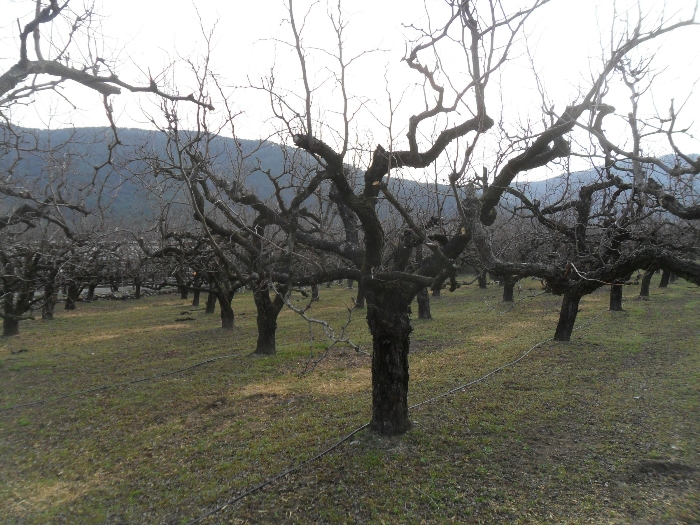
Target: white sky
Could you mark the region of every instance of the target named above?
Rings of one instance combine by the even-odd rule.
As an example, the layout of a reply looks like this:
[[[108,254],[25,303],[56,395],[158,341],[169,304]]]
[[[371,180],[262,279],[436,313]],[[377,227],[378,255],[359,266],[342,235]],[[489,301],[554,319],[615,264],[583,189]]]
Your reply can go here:
[[[206,32],[214,28],[211,67],[234,94],[234,108],[243,112],[235,122],[239,137],[254,139],[268,134],[273,124],[267,98],[245,86],[258,83],[274,69],[278,82],[298,94],[299,68],[294,52],[279,41],[292,39],[282,0],[247,1],[187,0],[127,0],[98,2],[97,11],[102,17],[102,55],[116,60],[121,78],[132,83],[144,83],[144,71],[158,72],[173,61],[198,60],[204,52],[199,17]],[[411,34],[402,24],[427,25],[426,8],[431,13],[433,26],[445,21],[444,0],[343,0],[343,12],[349,24],[346,30],[346,57],[371,49],[383,49],[359,59],[348,71],[348,90],[366,102],[365,109],[358,113],[353,128],[369,143],[381,143],[388,147],[388,88],[395,103],[404,96],[394,119],[392,134],[400,148],[408,116],[420,110],[421,93],[414,85],[422,79],[400,61],[405,52],[405,35]],[[612,9],[610,0],[553,0],[527,23],[526,32],[537,70],[556,110],[561,111],[600,64],[601,38],[609,39]],[[654,68],[661,73],[655,85],[654,105],[664,116],[673,97],[677,107],[688,98],[683,124],[696,126],[691,119],[700,112],[699,94],[689,95],[698,76],[700,28],[685,28],[644,51],[656,54]],[[511,121],[538,118],[540,101],[521,42],[498,82],[487,93],[488,112],[497,119],[502,100],[504,116]],[[107,125],[99,96],[82,87],[65,88],[64,94],[79,111],[55,97],[44,97],[27,111],[13,115],[25,126]],[[324,67],[332,64],[319,49],[335,51],[335,41],[327,15],[328,1],[321,0],[313,6],[303,37],[308,49],[313,84],[321,85],[314,101],[327,112],[340,110],[340,100]],[[16,58],[17,40],[17,18],[25,22],[33,12],[34,0],[0,0],[0,71],[4,71]],[[157,113],[155,105],[145,96],[126,95],[113,98],[120,127],[150,127],[142,112]],[[641,0],[641,11],[659,13],[664,4],[668,17],[678,11],[692,12],[691,0]],[[627,93],[613,91],[609,100],[624,116]],[[619,28],[632,1],[619,0],[616,23]],[[298,23],[312,1],[294,0]],[[185,95],[190,79],[180,71],[175,81]],[[700,152],[697,141],[687,140],[681,143],[689,151]],[[459,56],[447,57],[444,66],[459,68]],[[523,0],[505,0],[506,9],[528,3]],[[655,108],[649,105],[643,108],[647,113]],[[75,10],[83,4],[73,0]],[[333,113],[325,120],[333,122]],[[636,6],[630,16],[636,17]]]

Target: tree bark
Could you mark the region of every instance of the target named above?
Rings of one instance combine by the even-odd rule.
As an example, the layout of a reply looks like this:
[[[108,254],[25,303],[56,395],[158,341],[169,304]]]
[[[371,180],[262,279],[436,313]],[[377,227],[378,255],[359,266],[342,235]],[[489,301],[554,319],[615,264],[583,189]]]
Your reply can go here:
[[[76,282],[69,282],[67,286],[67,293],[65,303],[65,310],[74,310],[79,296],[80,290]]]
[[[615,280],[615,284],[610,287],[610,298],[609,307],[610,311],[622,311],[623,285]]]
[[[317,284],[313,284],[311,288],[311,294],[312,300],[320,300],[319,292],[319,288]]]
[[[641,282],[641,287],[639,297],[648,299],[650,295],[650,285],[651,279],[654,274],[657,270],[647,270],[643,276]]]
[[[276,337],[277,321],[278,315],[284,303],[282,299],[279,295],[275,294],[275,299],[271,300],[270,295],[270,291],[267,284],[261,284],[256,289],[254,293],[254,299],[257,311],[257,320],[258,336],[255,354],[264,355],[274,355],[276,352]]]
[[[432,296],[435,297],[440,297],[441,295],[441,288],[442,288],[441,284],[437,284],[439,285],[436,285],[431,288]]]
[[[209,292],[208,294],[205,311],[205,314],[213,314],[215,311],[216,299],[217,301],[216,296],[213,292]]]
[[[227,294],[221,291],[217,296],[220,308],[220,314],[222,326],[223,329],[233,329],[234,327],[235,316],[231,304],[233,298],[233,294]]]
[[[192,306],[197,307],[199,306],[200,302],[200,290],[194,290],[193,295],[193,297]]]
[[[19,335],[19,320],[14,318],[4,317],[3,320],[3,336],[7,337],[12,336]]]
[[[574,295],[570,295],[564,294],[560,313],[559,320],[554,337],[554,340],[559,341],[569,341],[572,333],[579,308],[579,303],[582,296]]]
[[[55,288],[53,282],[48,282],[45,286],[43,295],[42,316],[42,320],[54,320],[54,310],[56,302],[55,297]]]
[[[187,285],[178,285],[179,290],[180,292],[180,296],[181,300],[187,300],[188,298],[188,289]]]
[[[514,302],[514,288],[517,281],[513,276],[509,275],[501,278],[504,287],[503,290],[503,295],[502,297],[504,302]]]
[[[361,282],[358,282],[358,289],[357,296],[355,300],[355,303],[354,308],[360,309],[364,309],[365,307],[365,292],[364,287]]]
[[[418,319],[432,319],[430,308],[430,300],[428,292],[427,287],[423,287],[417,294],[418,314]]]
[[[373,340],[372,384],[373,396],[371,428],[383,435],[395,435],[402,434],[410,428],[407,399],[409,375],[408,353],[412,328],[410,324],[410,304],[413,297],[401,289],[400,285],[376,285],[367,290],[367,320]]]
[[[94,301],[94,294],[98,283],[96,282],[89,282],[88,285],[88,291],[86,299],[86,301],[90,302]]]
[[[483,272],[478,275],[478,284],[480,289],[486,289],[487,287],[487,277],[486,272]]]
[[[668,286],[670,278],[670,272],[667,270],[663,270],[662,273],[661,282],[660,280],[659,288],[665,288]]]

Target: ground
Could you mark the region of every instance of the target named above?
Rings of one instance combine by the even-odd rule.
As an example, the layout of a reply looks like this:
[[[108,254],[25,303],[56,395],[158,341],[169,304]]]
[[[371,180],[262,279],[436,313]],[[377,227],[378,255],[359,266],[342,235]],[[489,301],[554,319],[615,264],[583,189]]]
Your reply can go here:
[[[276,357],[251,356],[255,341],[255,311],[250,293],[235,298],[236,330],[219,330],[219,320],[173,295],[137,300],[81,303],[75,312],[58,312],[54,322],[23,322],[19,337],[0,339],[0,521],[13,524],[64,523],[188,523],[246,489],[313,456],[370,419],[370,357],[347,348],[333,349],[314,369],[312,360],[322,356],[326,342],[317,328],[310,346],[308,326],[290,310],[281,314]],[[404,437],[382,438],[365,429],[325,456],[203,521],[207,523],[612,523],[646,524],[700,523],[700,289],[682,281],[662,291],[655,280],[650,301],[634,300],[638,287],[625,288],[625,312],[606,312],[606,289],[582,300],[577,329],[570,343],[545,342],[518,363],[470,387],[410,411],[413,427]],[[499,302],[501,289],[494,285],[483,291],[471,285],[432,301],[433,321],[413,320],[410,404],[420,402],[488,373],[553,335],[560,298],[541,294],[539,282],[525,280],[513,308]],[[310,313],[341,326],[353,292],[336,286],[324,289]],[[371,349],[363,312],[355,312],[348,330],[354,340]],[[218,356],[222,358],[176,374],[66,397],[60,395],[127,382],[185,368]],[[46,403],[15,407],[39,399]]]

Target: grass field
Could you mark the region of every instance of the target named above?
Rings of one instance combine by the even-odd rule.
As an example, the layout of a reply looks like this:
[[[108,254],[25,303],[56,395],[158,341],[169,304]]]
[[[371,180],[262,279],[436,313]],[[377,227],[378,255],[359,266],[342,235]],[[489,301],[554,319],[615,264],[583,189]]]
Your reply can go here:
[[[309,366],[310,352],[318,359],[327,344],[317,327],[310,346],[308,325],[290,310],[281,313],[276,357],[251,356],[256,336],[253,297],[244,293],[235,297],[236,330],[219,330],[219,319],[171,295],[133,301],[81,303],[75,312],[58,312],[55,322],[23,322],[20,336],[0,341],[0,522],[9,524],[78,523],[187,523],[257,483],[311,457],[370,419],[370,358],[346,348],[333,349],[315,368]],[[212,516],[202,523],[631,523],[700,523],[700,289],[683,281],[660,291],[656,278],[650,301],[634,301],[638,287],[626,288],[625,312],[607,312],[607,290],[582,299],[577,330],[569,343],[545,342],[519,363],[475,385],[411,411],[413,428],[401,438],[381,438],[366,430],[317,461]],[[499,302],[501,288],[466,287],[432,301],[433,321],[413,320],[410,403],[416,403],[488,373],[553,335],[561,298],[539,294],[539,283],[525,280],[514,309]],[[346,317],[352,291],[336,286],[322,292],[311,313],[339,327]],[[161,374],[221,356],[229,356],[177,374],[65,398],[59,395]],[[371,347],[363,312],[358,312],[349,327],[351,337],[368,351]],[[46,403],[10,409],[15,405],[43,399]]]

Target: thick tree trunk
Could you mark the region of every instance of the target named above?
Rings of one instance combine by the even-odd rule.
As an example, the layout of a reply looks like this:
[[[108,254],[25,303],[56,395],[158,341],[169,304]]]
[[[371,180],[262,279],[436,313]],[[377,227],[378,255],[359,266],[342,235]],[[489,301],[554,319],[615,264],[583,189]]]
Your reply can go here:
[[[74,310],[79,296],[80,290],[76,282],[70,282],[67,286],[67,294],[65,302],[65,310]]]
[[[200,302],[200,290],[194,290],[193,295],[193,297],[192,306],[197,307],[199,306]]]
[[[418,313],[418,319],[431,319],[430,304],[430,300],[428,292],[427,287],[423,287],[417,295]]]
[[[90,302],[94,301],[94,297],[95,291],[96,288],[98,283],[94,282],[90,282],[89,284],[88,282],[88,291],[86,299],[86,301]]]
[[[183,301],[188,299],[188,290],[189,292],[187,285],[178,285],[178,286],[180,293],[180,297]]]
[[[19,320],[13,318],[9,318],[5,317],[7,318],[3,318],[3,336],[7,337],[12,336],[19,335]]]
[[[517,281],[511,276],[506,276],[501,279],[503,283],[504,288],[503,289],[503,295],[502,297],[504,302],[514,302],[514,288]]]
[[[662,273],[661,280],[659,286],[661,288],[665,288],[668,286],[670,278],[670,272],[667,270],[663,270]]]
[[[42,316],[42,320],[54,320],[54,310],[56,302],[55,293],[55,288],[53,283],[47,283],[44,289],[43,295]]]
[[[223,329],[233,329],[234,327],[235,316],[231,304],[233,298],[233,294],[227,295],[229,294],[221,293],[217,295],[220,308],[220,314],[222,326]]]
[[[311,288],[311,294],[312,300],[320,300],[319,292],[319,288],[317,284],[313,284]]]
[[[270,294],[270,290],[266,284],[260,284],[254,293],[254,299],[257,311],[257,320],[258,336],[255,354],[266,355],[274,355],[276,352],[276,332],[278,315],[283,305],[282,298],[275,295],[275,299],[271,301]]]
[[[477,280],[478,278],[478,284],[480,289],[486,289],[487,287],[487,276],[485,272],[483,272],[478,275]]]
[[[205,314],[211,314],[215,313],[216,297],[216,296],[213,292],[209,292],[208,294],[205,311]]]
[[[610,311],[622,311],[623,285],[620,283],[619,285],[617,281],[610,288],[610,298],[609,307]]]
[[[579,307],[581,296],[571,295],[564,295],[560,312],[559,320],[554,337],[554,340],[559,341],[569,341],[573,330]]]
[[[135,286],[134,284],[135,290],[135,298],[137,299],[141,299],[141,282],[135,282]]]
[[[648,299],[650,295],[650,285],[651,279],[654,274],[657,270],[648,270],[643,276],[641,282],[641,287],[639,297],[644,299]]]
[[[412,328],[410,324],[410,304],[412,298],[403,292],[398,285],[392,286],[377,286],[367,292],[367,320],[373,340],[372,375],[373,400],[371,428],[383,435],[395,435],[402,434],[410,428],[407,398],[409,379],[408,353]]]

